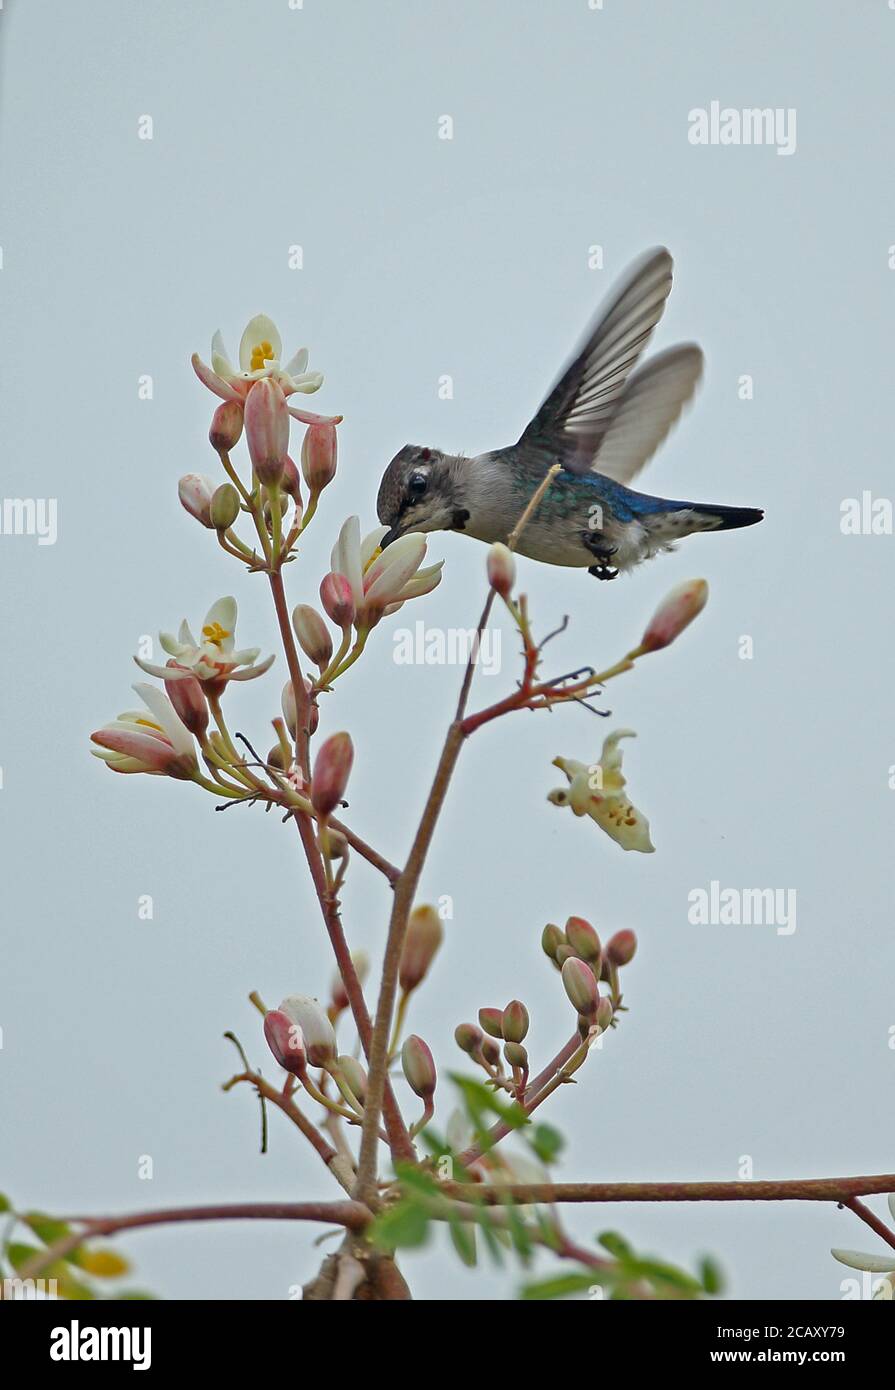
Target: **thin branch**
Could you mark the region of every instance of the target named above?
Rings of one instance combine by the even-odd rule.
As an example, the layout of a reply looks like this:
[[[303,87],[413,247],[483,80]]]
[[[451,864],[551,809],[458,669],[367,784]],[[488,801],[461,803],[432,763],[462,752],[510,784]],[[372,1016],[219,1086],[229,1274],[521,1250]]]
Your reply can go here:
[[[474,1185],[449,1182],[442,1184],[443,1193],[459,1200],[497,1204],[512,1201],[520,1204],[587,1203],[790,1201],[829,1201],[848,1206],[864,1219],[880,1234],[882,1224],[860,1203],[855,1206],[856,1197],[895,1191],[895,1173],[869,1176],[779,1180],[667,1182],[636,1182]],[[895,1244],[890,1232],[889,1244]]]
[[[885,1242],[891,1247],[895,1249],[895,1234],[867,1207],[860,1201],[855,1194],[843,1200],[842,1205],[852,1211],[872,1229]],[[890,1188],[886,1191],[895,1190]]]
[[[362,1231],[372,1219],[372,1213],[360,1203],[350,1200],[328,1202],[258,1203],[240,1203],[163,1209],[106,1217],[73,1217],[68,1220],[80,1223],[81,1229],[69,1233],[40,1251],[20,1268],[19,1278],[34,1278],[55,1262],[68,1256],[86,1240],[114,1235],[122,1231],[174,1223],[217,1221],[235,1219],[266,1220],[302,1220],[332,1223],[353,1231]]]

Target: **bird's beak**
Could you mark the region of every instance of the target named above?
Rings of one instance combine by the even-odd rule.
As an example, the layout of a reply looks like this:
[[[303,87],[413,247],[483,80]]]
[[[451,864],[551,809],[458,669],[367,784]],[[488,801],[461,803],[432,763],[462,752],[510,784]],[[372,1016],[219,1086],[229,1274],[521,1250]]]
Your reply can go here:
[[[399,537],[402,529],[400,523],[396,523],[385,535],[380,542],[380,548],[383,550]]]

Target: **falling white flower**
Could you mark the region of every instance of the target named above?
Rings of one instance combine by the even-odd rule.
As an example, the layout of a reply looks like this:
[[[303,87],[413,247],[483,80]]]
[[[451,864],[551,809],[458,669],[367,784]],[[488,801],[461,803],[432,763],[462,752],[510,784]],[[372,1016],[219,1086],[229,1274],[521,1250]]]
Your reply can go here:
[[[564,772],[569,782],[568,788],[560,788],[550,793],[548,799],[553,805],[570,806],[576,816],[589,815],[602,829],[624,849],[647,853],[654,852],[646,817],[632,805],[624,790],[627,782],[621,771],[622,754],[618,745],[621,738],[636,736],[634,731],[622,729],[612,732],[605,738],[599,763],[589,765],[558,756],[553,763]]]
[[[831,1253],[835,1259],[846,1266],[857,1270],[885,1276],[874,1289],[873,1299],[892,1299],[895,1280],[895,1250],[891,1250],[884,1254],[873,1254],[841,1248],[832,1248]],[[891,1216],[895,1221],[895,1194],[888,1194],[887,1201]]]

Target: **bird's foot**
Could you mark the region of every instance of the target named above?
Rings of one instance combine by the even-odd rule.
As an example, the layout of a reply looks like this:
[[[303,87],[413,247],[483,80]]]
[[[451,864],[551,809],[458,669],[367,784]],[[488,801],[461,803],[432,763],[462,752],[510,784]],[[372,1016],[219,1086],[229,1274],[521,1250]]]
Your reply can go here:
[[[610,564],[611,559],[616,554],[617,547],[600,544],[598,538],[594,533],[588,532],[582,536],[583,543],[594,556],[596,563],[588,568],[588,573],[601,580],[611,580],[618,576],[619,570]]]

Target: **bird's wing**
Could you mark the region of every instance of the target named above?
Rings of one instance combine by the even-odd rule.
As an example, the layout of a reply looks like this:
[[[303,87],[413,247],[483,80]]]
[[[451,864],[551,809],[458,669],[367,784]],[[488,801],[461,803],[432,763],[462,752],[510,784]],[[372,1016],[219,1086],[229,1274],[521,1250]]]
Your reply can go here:
[[[673,427],[693,395],[701,377],[703,368],[703,354],[696,344],[682,344],[657,355],[631,377],[590,463],[591,468],[626,486],[650,459]]]
[[[606,310],[601,311],[581,347],[517,442],[526,450],[551,450],[571,471],[586,472],[593,468],[596,454],[623,397],[627,380],[662,314],[672,283],[672,257],[663,247],[649,252],[637,262]]]

